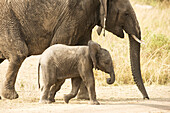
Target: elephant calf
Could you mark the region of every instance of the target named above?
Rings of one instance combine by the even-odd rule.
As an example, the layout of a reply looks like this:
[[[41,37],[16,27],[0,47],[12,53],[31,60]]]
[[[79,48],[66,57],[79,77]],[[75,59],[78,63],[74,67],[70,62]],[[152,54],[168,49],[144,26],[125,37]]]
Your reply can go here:
[[[72,86],[72,90],[69,94],[64,96],[64,100],[67,104],[68,103],[70,99],[76,96],[80,87],[81,82],[83,81],[87,88],[89,94],[90,100],[90,104],[98,104],[100,103],[96,100],[95,83],[93,71],[93,66],[95,69],[99,69],[109,74],[110,74],[110,78],[107,79],[107,83],[110,84],[114,83],[115,79],[115,76],[111,57],[109,53],[106,49],[101,48],[101,46],[93,41],[89,41],[87,46],[70,46],[59,44],[54,45],[46,49],[43,53],[40,59],[38,69],[38,80],[39,87],[40,89],[39,76],[40,64],[41,66],[42,71],[41,80],[42,83],[41,88],[41,92],[40,103],[48,103],[56,101],[54,99],[55,93],[59,90],[61,86],[67,78],[71,78]]]

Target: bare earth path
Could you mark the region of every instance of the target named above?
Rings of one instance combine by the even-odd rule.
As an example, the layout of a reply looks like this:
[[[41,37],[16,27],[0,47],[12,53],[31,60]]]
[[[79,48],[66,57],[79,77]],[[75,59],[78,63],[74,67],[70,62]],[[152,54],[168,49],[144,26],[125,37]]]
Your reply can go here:
[[[38,103],[40,94],[37,83],[37,69],[38,61],[39,57],[38,56],[34,57],[27,58],[25,62],[24,62],[17,78],[16,85],[16,89],[20,96],[19,98],[15,100],[11,100],[1,99],[0,102],[0,113],[54,113],[52,112],[61,113],[170,113],[170,86],[160,86],[158,85],[146,86],[146,89],[150,97],[150,100],[143,100],[141,94],[135,85],[121,86],[96,86],[97,97],[99,102],[102,104],[100,105],[88,105],[88,101],[83,100],[72,99],[69,104],[65,104],[62,98],[64,93],[65,94],[66,94],[70,92],[70,80],[67,80],[60,91],[57,93],[56,98],[56,102],[52,104],[40,104]],[[8,61],[4,61],[0,66],[0,90],[2,86],[2,83],[4,79],[8,64]]]

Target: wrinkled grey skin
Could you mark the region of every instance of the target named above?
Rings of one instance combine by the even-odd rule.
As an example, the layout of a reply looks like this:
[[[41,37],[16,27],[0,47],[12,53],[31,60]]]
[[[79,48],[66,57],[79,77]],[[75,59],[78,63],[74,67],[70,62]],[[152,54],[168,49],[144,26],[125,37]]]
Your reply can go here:
[[[134,40],[131,36],[134,35],[139,39],[141,38],[140,28],[134,11],[129,1],[130,0],[0,0],[0,63],[7,59],[9,60],[9,64],[4,83],[3,82],[2,93],[3,97],[9,99],[13,99],[18,98],[18,94],[15,90],[15,83],[18,71],[21,65],[25,58],[31,55],[38,55],[42,53],[45,49],[51,45],[56,44],[79,45],[86,45],[91,38],[92,29],[96,25],[104,27],[104,23],[103,18],[106,17],[106,29],[116,35],[122,38],[124,37],[123,30],[129,35],[130,45],[130,57],[131,63],[132,73],[134,80],[142,94],[143,94],[143,98],[149,98],[146,91],[142,80],[140,66],[140,44]],[[87,95],[85,88],[83,90],[83,84],[79,95],[80,98],[85,98]],[[106,4],[102,5],[101,6],[101,2]]]
[[[69,46],[61,44],[52,45],[44,51],[40,58],[38,70],[38,76],[40,76],[39,73],[40,67],[41,65],[42,73],[41,77],[42,79],[41,93],[40,102],[43,103],[48,103],[56,101],[54,99],[55,93],[59,90],[61,86],[67,78],[71,78],[72,82],[72,90],[69,94],[64,96],[64,100],[67,104],[68,103],[70,99],[75,97],[77,94],[80,87],[81,81],[85,84],[88,90],[89,95],[90,99],[90,104],[98,104],[100,103],[96,100],[95,83],[93,71],[93,67],[101,70],[109,74],[110,74],[110,78],[106,79],[108,84],[113,84],[115,80],[115,75],[114,71],[111,57],[109,53],[106,49],[101,48],[101,46],[93,41],[89,41],[88,46]],[[40,88],[40,84],[39,82],[39,86]]]

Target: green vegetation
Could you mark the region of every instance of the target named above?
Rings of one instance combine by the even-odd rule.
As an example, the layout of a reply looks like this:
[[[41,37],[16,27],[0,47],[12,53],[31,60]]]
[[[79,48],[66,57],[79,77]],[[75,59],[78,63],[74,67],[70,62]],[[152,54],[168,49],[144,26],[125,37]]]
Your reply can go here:
[[[170,84],[170,12],[170,8],[170,4],[169,0],[138,0],[140,1],[135,0],[131,0],[131,2],[138,18],[142,33],[142,40],[146,41],[145,42],[145,45],[141,45],[141,70],[143,79],[145,84],[148,85],[155,84],[166,85]],[[133,78],[131,72],[129,57],[129,45],[128,36],[127,36],[123,39],[121,39],[115,36],[108,32],[106,32],[106,36],[104,39],[101,35],[99,38],[94,28],[93,35],[93,40],[98,42],[103,47],[109,50],[112,56],[113,60],[116,77],[116,81],[113,85],[128,84],[134,84]],[[100,71],[95,71],[95,75],[97,84],[100,85],[107,85],[106,80],[109,76],[109,75],[104,73]],[[150,9],[145,9],[136,7],[135,4],[150,5],[154,6]]]

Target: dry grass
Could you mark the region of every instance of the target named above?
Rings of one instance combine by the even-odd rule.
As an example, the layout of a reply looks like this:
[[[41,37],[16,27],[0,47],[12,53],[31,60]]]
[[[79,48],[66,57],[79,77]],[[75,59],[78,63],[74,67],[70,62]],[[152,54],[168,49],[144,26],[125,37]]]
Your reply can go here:
[[[146,44],[141,46],[141,68],[142,76],[144,81],[146,85],[155,84],[170,84],[170,12],[170,6],[169,1],[167,5],[166,3],[160,5],[160,2],[151,9],[138,8],[138,7],[134,5],[140,2],[133,0],[131,0],[131,2],[137,15],[138,21],[139,21],[142,33],[142,38],[145,42]],[[114,85],[125,84],[134,84],[133,79],[131,74],[129,56],[129,43],[127,35],[124,39],[121,39],[115,36],[110,33],[106,32],[106,36],[105,38],[101,36],[97,36],[95,29],[93,31],[93,40],[98,42],[100,44],[105,48],[109,50],[112,56],[114,64],[114,67],[116,75],[116,81]],[[105,79],[108,75],[99,71],[95,71],[96,79],[97,79],[97,83],[101,85],[106,85]]]
[[[170,0],[140,0],[136,1],[141,3],[139,4],[146,4],[158,7],[162,8],[165,7],[169,7],[170,1]],[[137,0],[132,0],[133,2]]]

